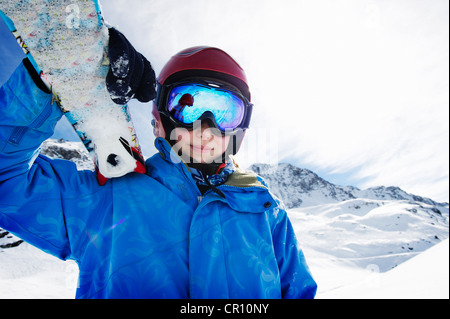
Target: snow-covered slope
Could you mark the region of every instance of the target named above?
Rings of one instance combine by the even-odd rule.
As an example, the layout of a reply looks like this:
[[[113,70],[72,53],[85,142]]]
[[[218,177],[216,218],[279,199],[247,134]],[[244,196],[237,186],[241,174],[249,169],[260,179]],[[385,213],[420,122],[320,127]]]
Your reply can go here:
[[[448,203],[437,203],[432,200],[407,193],[396,187],[380,187],[363,190],[350,186],[343,187],[329,183],[312,172],[285,163],[278,166],[254,165],[250,168],[263,176],[270,186],[272,191],[288,205],[288,213],[314,276],[319,286],[317,298],[448,298],[448,260],[449,214]],[[0,298],[73,298],[76,285],[77,269],[75,264],[60,261],[24,243],[0,228],[0,286],[9,288],[0,290]],[[78,169],[93,169],[93,164],[81,143],[70,143],[59,140],[50,140],[43,144],[41,153],[52,157],[69,159],[77,163]]]
[[[341,262],[364,268],[376,264],[380,272],[385,272],[412,257],[445,239],[449,236],[448,216],[433,212],[433,206],[406,201],[354,199],[334,204],[327,204],[289,210],[288,213],[301,244],[305,249],[314,251],[309,255],[318,254],[324,254]]]
[[[385,273],[379,273],[375,267],[369,267],[364,270],[356,269],[337,269],[334,274],[348,276],[348,278],[343,279],[344,284],[326,288],[321,290],[324,291],[318,295],[322,298],[395,299],[449,299],[449,240],[447,239],[395,268]]]
[[[0,249],[0,299],[72,299],[74,298],[77,284],[78,268],[75,262],[69,261],[65,262],[45,253],[26,243],[22,243],[20,246],[8,249]]]

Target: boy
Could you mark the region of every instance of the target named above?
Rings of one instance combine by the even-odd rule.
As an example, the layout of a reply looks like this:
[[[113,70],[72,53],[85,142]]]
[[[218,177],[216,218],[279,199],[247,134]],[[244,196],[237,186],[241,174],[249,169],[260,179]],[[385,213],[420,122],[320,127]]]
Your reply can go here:
[[[316,285],[310,274],[302,253],[297,247],[295,235],[285,211],[260,178],[237,168],[229,157],[238,151],[251,117],[250,95],[244,72],[230,56],[218,48],[198,47],[182,51],[173,57],[161,71],[158,81],[158,95],[153,108],[155,144],[160,152],[146,161],[147,174],[132,173],[120,178],[109,180],[105,186],[99,186],[94,172],[77,170],[73,163],[62,160],[52,160],[36,153],[40,144],[53,133],[54,126],[62,114],[26,59],[0,90],[0,225],[35,246],[63,260],[72,259],[78,263],[80,271],[76,298],[311,298],[315,296]],[[178,105],[178,112],[170,112]]]

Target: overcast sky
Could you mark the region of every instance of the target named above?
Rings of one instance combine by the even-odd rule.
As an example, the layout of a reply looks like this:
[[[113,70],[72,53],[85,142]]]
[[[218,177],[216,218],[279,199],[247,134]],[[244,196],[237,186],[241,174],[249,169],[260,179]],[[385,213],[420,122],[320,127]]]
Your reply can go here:
[[[207,45],[221,47],[237,60],[246,71],[250,84],[254,106],[254,118],[238,158],[244,167],[255,162],[288,162],[314,171],[331,182],[363,188],[382,185],[387,186],[396,185],[409,192],[441,201],[449,201],[449,0],[244,0],[103,0],[102,5],[105,19],[124,33],[139,51],[151,61],[157,73],[172,55],[185,48],[197,45]],[[149,128],[151,117],[151,105],[131,103],[139,137],[146,156],[154,153],[152,132]]]

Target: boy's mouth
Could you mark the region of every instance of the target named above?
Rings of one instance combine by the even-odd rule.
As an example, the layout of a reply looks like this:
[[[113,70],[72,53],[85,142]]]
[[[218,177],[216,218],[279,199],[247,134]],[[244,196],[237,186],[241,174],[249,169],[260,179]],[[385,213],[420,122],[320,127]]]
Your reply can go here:
[[[191,145],[191,149],[196,152],[199,153],[210,153],[213,149],[213,148],[206,145]]]

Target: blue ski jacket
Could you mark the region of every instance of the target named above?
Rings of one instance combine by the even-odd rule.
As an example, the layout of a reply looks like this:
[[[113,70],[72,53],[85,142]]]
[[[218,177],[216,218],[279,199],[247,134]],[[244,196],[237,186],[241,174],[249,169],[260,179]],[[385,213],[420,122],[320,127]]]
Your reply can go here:
[[[164,139],[156,139],[155,144],[160,152],[146,161],[147,175],[132,173],[120,178],[109,180],[105,186],[99,186],[94,171],[78,171],[73,162],[51,159],[37,154],[41,142],[52,135],[55,126],[62,114],[50,95],[38,89],[22,63],[0,90],[0,226],[33,245],[63,260],[72,259],[78,263],[80,272],[76,298],[313,298],[316,291],[316,284],[311,275],[302,252],[298,247],[293,228],[282,205],[270,192],[261,178],[253,174],[239,170],[232,174],[224,185],[218,186],[226,198],[209,191],[202,196],[193,180],[188,168],[178,157]]]

